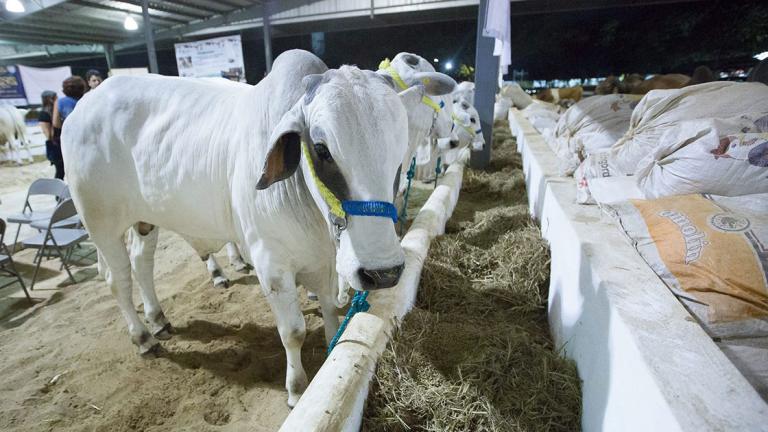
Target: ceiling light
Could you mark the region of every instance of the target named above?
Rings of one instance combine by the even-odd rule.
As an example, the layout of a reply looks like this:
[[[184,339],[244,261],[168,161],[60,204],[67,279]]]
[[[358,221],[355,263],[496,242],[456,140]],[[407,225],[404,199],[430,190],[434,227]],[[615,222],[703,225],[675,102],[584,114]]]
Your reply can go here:
[[[445,63],[445,70],[448,71],[452,70],[453,69],[453,65],[451,61]]]
[[[764,52],[754,55],[754,58],[760,61],[764,60],[764,59],[768,58],[768,51],[764,51]]]
[[[125,29],[130,31],[134,31],[138,29],[138,25],[134,18],[130,15],[125,18],[124,23],[124,27]]]
[[[6,10],[10,12],[17,13],[21,13],[25,12],[25,8],[23,4],[20,0],[7,0],[5,6]]]
[[[434,63],[438,63],[439,61],[439,59],[438,58],[434,58],[433,61]]]

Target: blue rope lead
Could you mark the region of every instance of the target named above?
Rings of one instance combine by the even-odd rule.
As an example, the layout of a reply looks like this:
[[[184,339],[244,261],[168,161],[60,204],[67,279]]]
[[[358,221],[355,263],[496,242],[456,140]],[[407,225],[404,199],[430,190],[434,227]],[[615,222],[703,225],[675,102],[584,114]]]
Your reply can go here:
[[[439,155],[438,157],[435,169],[436,176],[435,179],[435,188],[437,187],[438,183],[438,176],[440,175],[441,171],[441,158]]]
[[[407,209],[409,194],[411,188],[412,180],[415,175],[416,161],[415,157],[413,157],[408,171],[407,172],[407,188],[404,195],[404,201],[401,215],[400,216],[400,234],[402,234],[405,224],[407,217]]]
[[[336,334],[330,343],[327,352],[327,356],[329,356],[348,325],[353,316],[359,312],[367,312],[371,306],[366,300],[369,293],[368,291],[357,291],[352,300],[348,311]]]

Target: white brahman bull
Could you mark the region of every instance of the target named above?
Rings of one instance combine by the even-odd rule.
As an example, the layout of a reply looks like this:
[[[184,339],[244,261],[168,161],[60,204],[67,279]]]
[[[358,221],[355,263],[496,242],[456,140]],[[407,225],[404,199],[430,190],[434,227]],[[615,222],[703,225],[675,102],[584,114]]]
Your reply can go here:
[[[428,154],[431,141],[435,140],[447,143],[458,138],[453,126],[451,101],[449,97],[439,97],[439,95],[450,95],[456,85],[455,81],[447,75],[435,71],[433,66],[425,59],[412,53],[401,52],[396,55],[391,62],[386,60],[381,63],[378,72],[392,79],[401,90],[420,85],[427,81],[435,88],[435,94],[426,96],[420,101],[412,105],[405,105],[408,116],[408,130],[409,136],[408,149],[403,159],[396,196],[396,206],[401,212],[403,203],[402,199],[407,187],[407,174],[413,159],[419,151],[423,151],[422,147],[426,147]]]
[[[158,344],[155,336],[167,337],[171,327],[155,295],[152,268],[159,226],[195,239],[199,251],[205,239],[215,251],[228,241],[236,241],[245,259],[253,266],[272,310],[286,351],[288,404],[294,406],[308,383],[300,357],[306,328],[295,286],[302,284],[317,292],[325,320],[326,337],[330,339],[339,327],[335,308],[349,301],[346,291],[338,289],[346,283],[356,290],[386,288],[396,285],[405,263],[393,222],[393,184],[407,147],[407,116],[403,104],[417,103],[425,92],[421,86],[396,94],[390,82],[374,73],[347,66],[330,71],[317,57],[302,50],[284,52],[275,61],[272,72],[257,85],[234,84],[230,86],[154,75],[112,77],[81,100],[65,124],[61,139],[71,192],[81,217],[111,272],[108,282],[140,353],[154,352]],[[132,298],[132,267],[140,286],[150,331],[136,313]],[[142,240],[132,260],[121,238],[130,227]]]
[[[475,83],[468,81],[464,81],[459,83],[453,93],[453,102],[458,103],[462,99],[466,100],[470,105],[474,105],[475,87]]]
[[[18,109],[10,104],[0,104],[0,146],[8,143],[8,159],[13,160],[19,165],[23,165],[23,160],[33,161],[33,157],[29,148],[30,142],[27,136],[26,124],[24,120],[24,116],[27,111]],[[22,153],[26,153],[26,157],[22,157]]]
[[[450,141],[447,147],[439,145],[437,154],[440,156],[441,164],[446,166],[456,161],[464,149],[469,148],[473,151],[480,151],[484,149],[485,141],[482,131],[479,115],[475,107],[466,100],[461,97],[453,106],[454,113],[453,117],[455,129],[457,132],[457,139]]]

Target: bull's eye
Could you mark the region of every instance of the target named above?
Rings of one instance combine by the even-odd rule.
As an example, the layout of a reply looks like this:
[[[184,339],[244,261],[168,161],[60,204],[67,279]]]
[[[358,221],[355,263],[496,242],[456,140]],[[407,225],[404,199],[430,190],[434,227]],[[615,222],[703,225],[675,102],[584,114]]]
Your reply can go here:
[[[472,124],[475,124],[476,122],[476,120],[473,116],[470,120]]]
[[[453,99],[453,103],[455,104],[458,103],[458,99]]]
[[[316,143],[314,146],[315,151],[321,161],[333,162],[333,158],[330,152],[325,144],[320,143]]]

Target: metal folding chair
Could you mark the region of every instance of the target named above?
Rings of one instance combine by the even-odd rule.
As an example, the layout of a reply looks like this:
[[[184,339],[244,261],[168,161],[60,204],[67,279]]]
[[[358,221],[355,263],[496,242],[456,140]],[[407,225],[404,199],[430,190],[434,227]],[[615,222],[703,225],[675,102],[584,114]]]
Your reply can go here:
[[[18,282],[21,286],[27,299],[32,303],[32,299],[30,297],[23,280],[20,276],[19,272],[16,269],[10,252],[4,242],[4,238],[7,226],[4,220],[0,218],[0,274],[4,274],[17,279],[0,286],[0,288],[3,288]]]
[[[79,221],[73,222],[78,215],[72,199],[66,199],[61,201],[54,211],[45,227],[44,231],[33,237],[22,241],[22,245],[26,247],[39,249],[35,257],[36,266],[31,283],[30,290],[33,290],[37,275],[42,261],[48,250],[58,256],[72,283],[77,283],[70,270],[68,264],[72,249],[80,243],[89,237],[87,231],[81,227]]]
[[[51,210],[36,211],[32,209],[30,202],[30,197],[43,195],[54,196],[59,202],[63,195],[69,196],[68,187],[62,180],[45,178],[35,180],[29,187],[24,206],[21,213],[15,214],[8,217],[8,223],[17,223],[18,227],[13,244],[13,251],[15,252],[18,239],[23,224],[30,224],[35,221],[46,220],[51,217]]]

